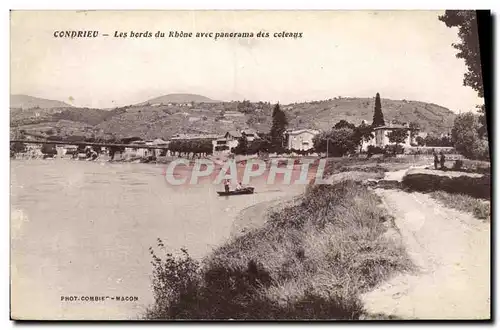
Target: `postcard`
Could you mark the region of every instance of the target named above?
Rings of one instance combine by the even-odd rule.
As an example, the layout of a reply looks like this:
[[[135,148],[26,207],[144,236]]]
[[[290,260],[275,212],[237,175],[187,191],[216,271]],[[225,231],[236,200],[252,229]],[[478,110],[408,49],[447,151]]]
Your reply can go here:
[[[78,11],[12,10],[10,14],[10,281],[11,320],[436,320],[491,320],[491,196],[491,176],[488,121],[490,102],[488,25],[491,20],[489,11],[454,10],[430,11],[264,11],[84,10]]]

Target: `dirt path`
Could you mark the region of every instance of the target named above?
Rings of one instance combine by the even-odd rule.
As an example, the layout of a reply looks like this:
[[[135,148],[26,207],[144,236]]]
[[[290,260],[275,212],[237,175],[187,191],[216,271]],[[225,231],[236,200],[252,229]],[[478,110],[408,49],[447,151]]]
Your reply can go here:
[[[362,297],[367,313],[391,315],[407,319],[486,319],[490,318],[490,225],[471,216],[443,206],[425,194],[417,193],[408,193],[397,190],[374,190],[382,197],[385,205],[395,218],[395,222],[408,253],[419,270],[411,274],[400,274]]]

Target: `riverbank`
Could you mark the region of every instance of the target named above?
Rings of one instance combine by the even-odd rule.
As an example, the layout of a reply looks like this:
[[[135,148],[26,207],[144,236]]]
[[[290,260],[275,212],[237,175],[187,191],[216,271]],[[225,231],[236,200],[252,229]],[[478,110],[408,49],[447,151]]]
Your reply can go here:
[[[158,249],[151,251],[155,265],[153,282],[155,301],[144,317],[152,319],[358,319],[364,311],[359,296],[395,273],[411,269],[412,265],[398,241],[384,235],[392,225],[392,219],[380,205],[380,199],[361,184],[351,181],[342,181],[334,184],[310,186],[304,195],[269,213],[267,222],[260,225],[253,223],[253,228],[216,249],[199,264],[186,253],[180,257],[158,255]],[[243,212],[247,217],[263,213],[264,205]],[[276,207],[274,200],[267,205]]]

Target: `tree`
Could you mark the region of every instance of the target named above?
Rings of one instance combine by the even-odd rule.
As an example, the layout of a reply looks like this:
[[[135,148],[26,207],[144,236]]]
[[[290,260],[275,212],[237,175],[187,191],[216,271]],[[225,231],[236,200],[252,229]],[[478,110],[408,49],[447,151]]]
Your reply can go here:
[[[18,142],[14,142],[10,144],[10,148],[11,152],[18,153],[25,152],[26,150],[26,145],[24,143]]]
[[[417,136],[415,140],[418,145],[420,146],[424,146],[425,144],[425,139],[423,137],[419,136]]]
[[[445,23],[448,28],[458,27],[458,36],[461,42],[451,44],[457,51],[456,58],[464,59],[467,70],[464,74],[463,85],[470,87],[477,92],[479,97],[484,98],[484,90],[481,64],[479,38],[476,13],[472,10],[446,10],[444,15],[439,16],[439,20]],[[480,114],[479,121],[481,125],[477,130],[481,138],[487,138],[487,127],[484,104],[477,107]]]
[[[381,104],[380,95],[378,92],[376,95],[374,113],[372,126],[375,127],[384,126],[385,124],[384,118],[383,116]]]
[[[398,145],[405,142],[405,141],[408,137],[408,133],[407,129],[401,128],[399,129],[397,129],[393,130],[387,134],[387,136],[390,142],[395,144]]]
[[[344,128],[355,129],[355,125],[347,121],[342,119],[342,120],[335,124],[333,128],[336,129]]]
[[[234,154],[243,155],[247,154],[248,148],[248,142],[245,136],[243,134],[238,140],[238,144],[232,151]]]
[[[237,106],[237,110],[240,112],[248,114],[253,113],[255,110],[255,105],[250,102],[251,101],[245,100],[241,102],[238,102]]]
[[[353,153],[358,145],[356,139],[354,130],[345,127],[338,129],[333,129],[327,132],[323,132],[317,135],[313,138],[313,142],[314,146],[316,152],[327,152],[327,156],[343,156],[350,153]]]
[[[470,87],[476,91],[479,97],[484,97],[484,93],[481,68],[480,53],[476,15],[475,11],[471,10],[446,10],[444,15],[439,16],[439,20],[445,23],[448,28],[458,27],[458,36],[461,42],[452,44],[453,47],[458,50],[456,57],[465,60],[467,71],[464,75],[463,85]]]
[[[41,150],[41,152],[45,155],[47,155],[52,156],[57,154],[57,151],[55,145],[51,144],[43,144]]]
[[[367,125],[364,122],[354,129],[355,139],[360,147],[362,147],[362,142],[367,142],[374,138],[373,130],[371,126]]]
[[[409,124],[409,128],[411,136],[411,141],[415,141],[418,145],[418,142],[416,141],[417,135],[421,128],[420,129],[420,124],[416,122],[410,122]]]
[[[412,134],[417,132],[420,131],[421,127],[420,129],[420,124],[416,122],[410,122],[409,125],[409,130],[410,130]]]
[[[478,130],[480,126],[479,116],[472,113],[464,113],[459,115],[455,118],[454,125],[452,129],[452,141],[456,150],[464,156],[470,159],[489,159],[489,150],[487,141],[483,139],[479,136]]]
[[[270,132],[271,140],[271,144],[275,147],[281,147],[283,143],[283,135],[285,132],[288,125],[288,121],[286,115],[280,107],[278,102],[273,109],[272,118],[272,124]]]

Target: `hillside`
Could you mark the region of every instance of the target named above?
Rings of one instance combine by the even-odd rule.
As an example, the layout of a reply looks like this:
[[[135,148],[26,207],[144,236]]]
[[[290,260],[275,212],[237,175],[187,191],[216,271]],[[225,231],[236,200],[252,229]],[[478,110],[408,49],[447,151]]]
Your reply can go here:
[[[343,119],[358,125],[363,119],[370,123],[373,121],[374,102],[374,98],[335,98],[330,100],[305,103],[292,104],[284,106],[291,126],[294,127],[300,127],[304,126],[314,128],[323,129],[327,129],[333,126],[334,124]],[[381,102],[385,121],[410,122],[418,122],[423,131],[430,132],[440,133],[449,131],[453,125],[455,114],[450,110],[435,104],[416,101],[382,99]]]
[[[190,102],[199,103],[215,103],[220,102],[201,95],[193,94],[182,94],[179,93],[175,94],[171,94],[165,95],[148,100],[137,105],[155,104],[159,104],[164,103],[162,104],[175,103],[192,103]]]
[[[88,136],[114,136],[120,138],[134,136],[146,138],[168,138],[178,133],[209,134],[222,134],[229,130],[237,130],[252,128],[264,133],[270,130],[273,104],[262,102],[255,103],[243,102],[201,102],[193,104],[166,102],[154,102],[154,98],[145,104],[124,107],[111,110],[76,108],[53,109],[42,115],[35,115],[26,110],[11,109],[11,127],[38,132],[41,127],[47,132],[51,126],[64,134],[76,134]],[[312,128],[327,130],[343,119],[358,125],[364,120],[371,124],[375,99],[367,98],[335,98],[330,100],[281,105],[287,115],[290,128]],[[382,110],[386,121],[409,122],[417,122],[425,133],[446,133],[451,130],[455,116],[449,109],[430,103],[414,101],[382,99]],[[65,129],[64,123],[71,126]]]
[[[66,107],[73,107],[66,103],[59,101],[40,98],[30,96],[26,95],[22,95],[18,94],[19,95],[10,95],[10,107],[12,108],[31,109],[35,108],[48,109]]]

